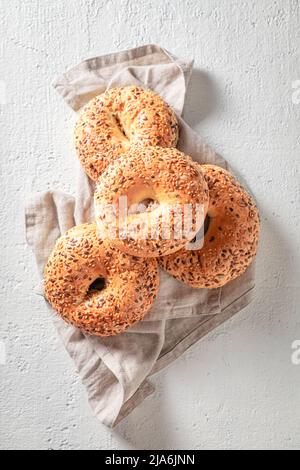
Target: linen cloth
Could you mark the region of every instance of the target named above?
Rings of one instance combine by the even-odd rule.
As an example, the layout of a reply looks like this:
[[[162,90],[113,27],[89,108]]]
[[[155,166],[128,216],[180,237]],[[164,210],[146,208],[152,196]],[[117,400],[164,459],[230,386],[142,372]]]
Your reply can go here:
[[[194,289],[177,281],[164,272],[160,271],[161,282],[158,297],[150,311],[143,320],[122,334],[112,338],[99,338],[86,335],[62,320],[47,304],[64,345],[74,362],[87,392],[89,402],[96,416],[109,427],[113,427],[155,390],[148,378],[173,361],[195,342],[249,304],[253,293],[255,281],[255,267],[254,262],[243,276],[219,289]],[[67,104],[77,111],[94,96],[115,85],[137,84],[155,90],[170,104],[177,114],[180,125],[180,136],[178,148],[200,162],[220,165],[227,168],[227,163],[218,155],[180,118],[184,104],[185,95],[194,62],[181,60],[157,45],[148,45],[125,51],[99,57],[85,61],[68,71],[54,82],[54,87],[63,97]],[[59,191],[49,191],[32,195],[27,202],[25,211],[27,240],[35,255],[39,273],[42,279],[44,266],[57,238],[74,225],[94,221],[93,199],[94,183],[79,169],[77,194],[76,199]]]

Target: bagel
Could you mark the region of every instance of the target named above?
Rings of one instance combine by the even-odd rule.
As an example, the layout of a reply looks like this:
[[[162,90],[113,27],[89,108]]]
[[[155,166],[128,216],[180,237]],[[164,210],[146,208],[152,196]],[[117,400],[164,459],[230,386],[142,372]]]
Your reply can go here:
[[[178,122],[175,114],[166,102],[158,95],[152,91],[136,86],[110,88],[104,93],[91,100],[82,111],[75,128],[75,145],[79,159],[85,170],[92,180],[96,181],[110,162],[129,149],[131,144],[147,146],[175,147],[178,139]]]
[[[219,167],[212,165],[200,165],[209,188],[209,206],[207,216],[207,230],[204,236],[203,247],[199,249],[193,250],[191,245],[188,250],[186,247],[174,254],[160,258],[159,263],[161,267],[177,279],[195,288],[216,288],[224,285],[241,275],[248,268],[256,254],[259,238],[260,222],[258,210],[253,199],[229,172]]]
[[[107,243],[99,241],[96,235],[96,224],[85,224],[73,228],[59,238],[45,268],[44,278],[45,296],[52,306],[65,320],[84,332],[96,336],[111,336],[121,333],[134,323],[142,319],[152,305],[156,297],[159,283],[157,260],[130,257],[119,251],[110,247]]]
[[[98,234],[101,239],[109,239],[114,246],[131,255],[146,257],[155,257],[175,252],[185,246],[188,241],[192,239],[203,224],[208,206],[208,188],[200,167],[191,158],[174,148],[146,147],[134,146],[120,158],[114,161],[100,177],[96,186],[95,195],[95,203],[96,221],[98,228]],[[190,210],[190,226],[183,228],[183,210]],[[120,215],[121,209],[124,199],[126,203],[126,217]],[[145,202],[150,203],[149,207],[143,206]],[[140,205],[144,209],[139,211]]]

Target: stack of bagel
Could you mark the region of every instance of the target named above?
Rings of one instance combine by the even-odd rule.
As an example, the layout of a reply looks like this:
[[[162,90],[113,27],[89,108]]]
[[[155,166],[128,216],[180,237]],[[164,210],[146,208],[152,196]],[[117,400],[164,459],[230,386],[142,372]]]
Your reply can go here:
[[[91,100],[80,114],[75,130],[75,144],[78,157],[87,174],[95,183],[95,222],[74,227],[58,239],[45,268],[44,284],[46,298],[63,319],[88,334],[99,336],[112,336],[123,332],[130,326],[144,317],[156,299],[159,286],[159,266],[179,281],[195,288],[219,288],[243,274],[252,262],[257,252],[260,225],[258,209],[253,199],[232,174],[220,167],[212,165],[201,165],[177,149],[179,126],[175,113],[161,97],[152,91],[135,86],[112,88]],[[176,210],[189,207],[189,230],[182,229],[186,222],[185,213]]]

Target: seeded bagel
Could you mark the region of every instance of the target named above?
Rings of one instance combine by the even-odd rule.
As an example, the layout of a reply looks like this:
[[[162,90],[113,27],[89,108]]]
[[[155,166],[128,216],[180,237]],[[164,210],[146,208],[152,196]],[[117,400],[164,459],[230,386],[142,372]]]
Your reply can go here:
[[[152,305],[156,297],[159,283],[157,261],[153,259],[146,260],[129,256],[111,247],[106,243],[98,240],[95,224],[85,224],[73,228],[59,238],[45,268],[44,279],[44,285],[46,298],[63,319],[90,335],[103,336],[110,336],[118,334],[124,331],[130,326],[143,318]]]
[[[121,157],[113,162],[101,176],[96,186],[95,195],[95,209],[98,234],[101,239],[109,239],[112,244],[121,250],[132,255],[146,257],[155,257],[174,252],[182,248],[188,241],[192,239],[203,224],[208,206],[208,188],[200,167],[188,156],[174,148],[145,147],[135,146]],[[120,217],[121,207],[124,200],[127,205],[128,213],[127,217]],[[143,210],[139,210],[146,200],[150,205]],[[185,225],[183,212],[186,216]],[[191,214],[191,220],[186,219]]]
[[[209,204],[206,222],[207,230],[204,236],[203,245],[200,249],[194,249],[191,243],[188,250],[186,247],[174,254],[160,258],[159,263],[165,270],[177,279],[196,288],[214,288],[221,287],[244,273],[255,257],[259,239],[260,223],[258,210],[253,199],[229,172],[217,166],[209,165],[200,165],[209,188]]]
[[[82,111],[75,128],[75,145],[79,159],[85,170],[92,180],[96,181],[108,164],[130,148],[131,144],[147,146],[175,147],[178,139],[178,124],[175,114],[166,102],[158,95],[152,91],[136,86],[127,86],[108,89],[107,91],[91,100]]]

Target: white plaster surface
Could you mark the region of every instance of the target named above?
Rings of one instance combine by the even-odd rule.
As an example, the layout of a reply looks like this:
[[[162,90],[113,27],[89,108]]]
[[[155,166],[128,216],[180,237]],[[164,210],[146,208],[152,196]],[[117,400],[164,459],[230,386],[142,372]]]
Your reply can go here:
[[[300,365],[293,365],[291,358],[293,341],[300,340],[300,202],[299,158],[300,138],[300,98],[293,86],[300,77],[300,21],[298,0],[200,0],[119,1],[63,0],[0,0],[0,80],[1,232],[0,351],[6,350],[6,361],[0,357],[0,449],[109,449],[300,448]],[[50,86],[53,77],[85,58],[147,43],[157,43],[180,56],[195,59],[195,70],[187,100],[185,118],[218,151],[223,154],[248,182],[260,203],[262,215],[262,235],[258,264],[256,300],[250,306],[192,348],[175,363],[153,378],[157,391],[114,431],[108,430],[93,417],[73,365],[58,338],[42,300],[31,292],[38,281],[33,258],[25,244],[23,210],[24,198],[32,191],[57,188],[74,193],[75,161],[72,139],[73,114]]]

